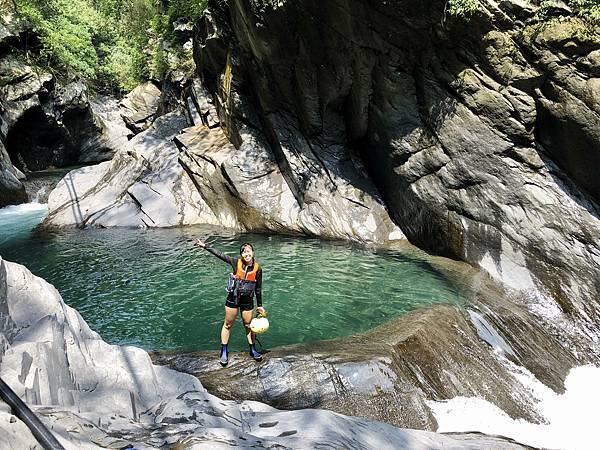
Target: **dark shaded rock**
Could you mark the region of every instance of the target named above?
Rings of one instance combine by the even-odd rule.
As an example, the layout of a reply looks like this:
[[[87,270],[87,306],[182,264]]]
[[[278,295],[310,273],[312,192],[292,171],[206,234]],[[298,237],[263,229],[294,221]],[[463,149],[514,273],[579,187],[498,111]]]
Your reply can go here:
[[[220,124],[217,111],[211,94],[199,79],[192,79],[189,85],[185,90],[183,96],[185,104],[188,121],[191,125],[203,125],[209,128],[217,128]]]
[[[27,195],[23,185],[19,179],[16,171],[10,160],[9,156],[4,147],[4,146],[0,140],[0,208],[9,205],[23,203],[27,201]]]
[[[127,139],[123,132],[115,131],[115,126],[110,123],[108,117],[103,118],[102,113],[96,114],[91,109],[85,85],[80,81],[74,81],[64,85],[57,85],[53,76],[27,64],[16,55],[0,59],[0,78],[5,80],[4,87],[0,87],[0,100],[3,106],[0,116],[0,129],[11,159],[18,168],[25,171],[37,171],[52,167],[63,167],[82,162],[95,162],[110,159],[116,147],[125,143]]]
[[[13,160],[22,170],[36,171],[51,167],[65,167],[83,161],[95,161],[109,159],[111,155],[110,150],[108,155],[98,155],[106,145],[101,145],[102,129],[90,110],[86,86],[80,81],[76,81],[63,86],[48,85],[49,91],[42,96],[39,83],[18,84],[30,101],[24,102],[13,96],[7,95],[6,99],[12,102],[12,114],[6,114],[7,123],[6,146]]]
[[[8,2],[4,2],[0,7],[0,56],[11,51],[15,47],[19,46],[22,40],[30,30],[29,25],[20,19],[16,13],[13,6],[8,4]]]
[[[117,150],[125,146],[129,140],[134,135],[132,131],[128,129],[123,119],[116,99],[104,96],[99,96],[90,101],[91,114],[84,115],[84,119],[81,124],[82,131],[86,133],[86,137],[81,144],[78,160],[79,163],[89,163],[105,161],[111,159]]]
[[[81,163],[99,162],[110,159],[117,148],[126,144],[130,133],[126,128],[116,108],[116,102],[108,99],[95,100],[90,104],[86,87],[82,81],[76,80],[64,85],[58,84],[52,75],[26,63],[22,56],[12,54],[0,59],[0,137],[5,143],[7,151],[14,165],[25,172],[43,170],[50,167],[66,167]]]

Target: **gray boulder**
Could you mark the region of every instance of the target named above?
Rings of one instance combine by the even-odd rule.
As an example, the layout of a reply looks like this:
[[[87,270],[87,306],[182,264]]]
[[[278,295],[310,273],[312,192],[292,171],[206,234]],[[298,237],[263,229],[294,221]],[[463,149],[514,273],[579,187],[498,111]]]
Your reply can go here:
[[[120,103],[121,114],[126,124],[134,133],[138,133],[149,128],[153,121],[160,105],[161,93],[160,89],[153,83],[149,81],[138,86],[123,98]]]
[[[48,201],[49,214],[42,225],[46,227],[84,226],[164,227],[199,223],[218,224],[217,220],[196,189],[193,182],[178,163],[179,152],[172,139],[186,124],[185,119],[175,112],[158,118],[149,129],[137,135],[115,154],[112,160],[97,165],[74,170],[64,177],[50,194]]]
[[[82,143],[78,160],[79,163],[90,163],[106,161],[111,159],[117,150],[124,147],[133,135],[132,131],[128,129],[121,115],[121,111],[118,101],[113,98],[105,96],[96,96],[90,103],[90,107],[96,132],[90,134],[89,138]]]

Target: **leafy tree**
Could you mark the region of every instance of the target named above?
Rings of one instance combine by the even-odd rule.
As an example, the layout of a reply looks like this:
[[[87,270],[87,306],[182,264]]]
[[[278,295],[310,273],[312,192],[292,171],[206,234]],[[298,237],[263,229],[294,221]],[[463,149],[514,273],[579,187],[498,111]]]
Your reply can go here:
[[[600,25],[600,0],[567,0],[567,4],[572,8],[574,12],[584,19],[597,25]]]
[[[478,9],[478,5],[477,0],[448,0],[446,6],[446,10],[450,15],[455,16],[465,17],[470,15]]]
[[[167,50],[168,44],[177,40],[172,26],[175,21],[196,20],[206,8],[206,0],[15,0],[18,12],[29,21],[40,37],[42,48],[39,55],[40,62],[55,70],[78,74],[102,89],[131,89],[140,82],[153,77],[162,77],[169,68]],[[179,49],[181,45],[172,45],[171,49]]]
[[[48,66],[73,70],[87,77],[94,77],[98,59],[92,41],[95,31],[101,24],[101,15],[85,0],[17,0],[16,4],[20,13],[31,22],[35,30],[39,33],[43,45],[42,54]]]

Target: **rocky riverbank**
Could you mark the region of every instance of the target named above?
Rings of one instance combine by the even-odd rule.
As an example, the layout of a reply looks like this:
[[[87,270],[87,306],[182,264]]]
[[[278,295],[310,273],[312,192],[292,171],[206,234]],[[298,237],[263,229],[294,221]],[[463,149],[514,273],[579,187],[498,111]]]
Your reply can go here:
[[[436,430],[438,425],[425,401],[432,400],[440,401],[460,397],[479,397],[495,405],[510,416],[535,423],[540,420],[536,407],[537,400],[517,378],[505,360],[526,368],[548,386],[558,392],[564,392],[564,380],[571,367],[589,361],[586,348],[579,342],[553,335],[543,318],[532,315],[522,301],[501,289],[484,274],[461,264],[439,258],[433,266],[459,288],[466,303],[465,308],[446,305],[439,305],[398,317],[366,333],[346,338],[276,348],[268,351],[266,361],[258,365],[242,354],[234,356],[226,372],[221,369],[212,352],[198,352],[187,354],[164,352],[153,354],[153,361],[198,377],[209,392],[227,399],[251,399],[284,409],[313,407],[324,408],[345,414],[359,415],[403,427]]]

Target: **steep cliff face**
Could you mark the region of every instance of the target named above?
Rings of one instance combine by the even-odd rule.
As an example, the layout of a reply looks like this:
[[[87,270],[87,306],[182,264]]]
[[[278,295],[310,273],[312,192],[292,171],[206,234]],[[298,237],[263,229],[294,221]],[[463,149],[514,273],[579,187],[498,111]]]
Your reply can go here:
[[[314,173],[298,170],[309,159],[344,178],[344,173],[334,161],[355,161],[359,155],[397,223],[410,241],[431,252],[469,261],[516,290],[544,295],[557,301],[563,310],[591,322],[599,318],[600,258],[599,184],[594,174],[600,160],[600,112],[599,71],[600,37],[575,16],[551,18],[542,23],[535,18],[536,7],[520,1],[479,2],[481,8],[468,21],[444,16],[445,1],[382,1],[344,0],[335,2],[303,1],[213,0],[196,39],[195,56],[204,81],[214,95],[222,125],[234,145],[241,147],[250,131],[273,153],[286,181],[300,202],[309,190]]]
[[[24,186],[21,182],[22,174],[15,169],[5,148],[0,140],[0,208],[12,204],[17,204],[26,201],[27,197]],[[0,55],[5,52],[7,47],[11,46],[13,42],[18,41],[18,37],[20,32],[20,25],[11,23],[10,18],[3,15],[0,21]],[[4,109],[3,105],[0,101],[0,112]]]

